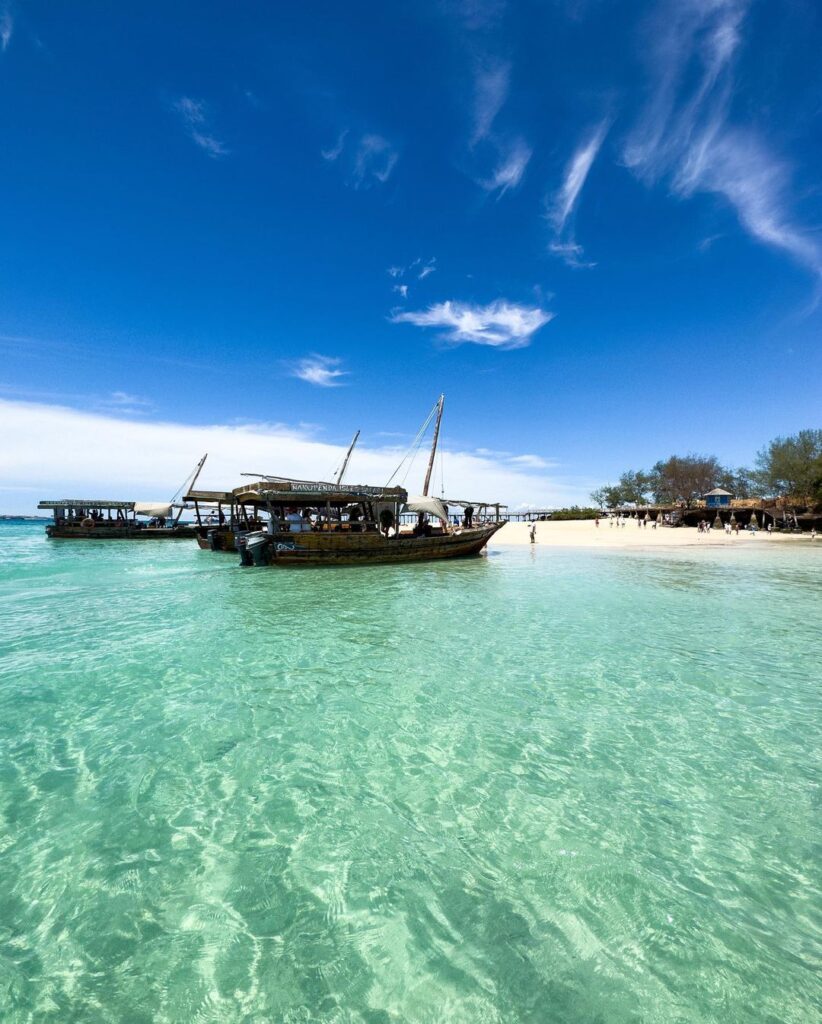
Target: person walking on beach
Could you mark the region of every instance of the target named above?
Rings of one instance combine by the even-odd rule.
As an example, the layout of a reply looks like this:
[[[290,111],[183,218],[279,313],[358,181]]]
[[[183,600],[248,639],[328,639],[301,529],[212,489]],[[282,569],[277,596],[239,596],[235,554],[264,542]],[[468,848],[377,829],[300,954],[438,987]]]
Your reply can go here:
[[[599,516],[598,515],[595,519],[595,525],[598,529],[599,528],[600,522]]]
[[[811,531],[811,541],[815,541],[816,540],[817,532],[815,526]]]
[[[536,523],[532,523],[529,529],[530,543],[535,545],[536,537]]]

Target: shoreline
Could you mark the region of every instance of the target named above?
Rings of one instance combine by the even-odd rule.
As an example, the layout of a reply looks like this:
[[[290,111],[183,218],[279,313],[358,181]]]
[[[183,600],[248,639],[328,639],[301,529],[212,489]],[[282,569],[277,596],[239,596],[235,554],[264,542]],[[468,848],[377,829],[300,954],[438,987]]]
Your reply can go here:
[[[726,535],[724,530],[712,530],[706,534],[699,534],[697,527],[639,527],[630,519],[625,526],[608,525],[610,520],[602,519],[598,528],[594,520],[544,521],[536,523],[536,542],[533,547],[636,550],[690,547],[743,547],[747,549],[764,545],[790,546],[798,543],[822,547],[822,537],[812,542],[809,533],[797,534],[768,533],[760,528],[755,534],[741,529],[738,535]],[[531,524],[508,522],[489,542],[490,548],[530,545],[529,531]]]

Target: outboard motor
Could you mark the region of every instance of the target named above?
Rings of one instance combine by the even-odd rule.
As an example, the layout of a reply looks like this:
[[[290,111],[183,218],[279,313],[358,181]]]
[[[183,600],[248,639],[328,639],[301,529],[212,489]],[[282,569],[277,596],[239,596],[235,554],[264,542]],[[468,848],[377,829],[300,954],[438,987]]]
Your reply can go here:
[[[250,552],[247,550],[246,541],[246,535],[237,535],[235,541],[235,545],[239,555],[240,563],[241,567],[249,567],[254,565]]]
[[[219,551],[224,550],[224,539],[221,533],[217,528],[208,530],[207,534],[210,550],[215,551]]]
[[[265,531],[256,531],[246,534],[238,543],[240,553],[241,565],[258,567],[268,565],[270,560],[269,555],[269,537]]]

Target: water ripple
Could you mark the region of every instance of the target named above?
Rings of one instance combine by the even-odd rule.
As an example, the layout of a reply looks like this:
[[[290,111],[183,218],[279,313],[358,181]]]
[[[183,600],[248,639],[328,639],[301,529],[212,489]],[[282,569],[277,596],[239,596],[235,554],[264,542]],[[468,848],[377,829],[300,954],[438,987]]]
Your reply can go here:
[[[0,654],[0,1018],[5,1022],[359,1022],[735,1022],[803,1024],[820,1013],[819,770],[822,558],[819,551],[625,553],[518,551],[452,564],[292,573],[241,571],[232,557],[201,552],[183,541],[159,545],[48,544],[37,527],[0,526]]]

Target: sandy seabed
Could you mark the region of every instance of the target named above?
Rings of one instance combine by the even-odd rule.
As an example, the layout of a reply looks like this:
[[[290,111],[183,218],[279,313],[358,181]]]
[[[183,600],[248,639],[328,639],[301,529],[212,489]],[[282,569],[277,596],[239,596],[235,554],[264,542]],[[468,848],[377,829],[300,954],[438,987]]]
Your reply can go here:
[[[822,548],[822,537],[813,543],[809,534],[769,534],[764,529],[753,533],[743,530],[736,534],[726,535],[724,530],[713,530],[701,535],[695,527],[660,527],[653,529],[651,524],[639,528],[636,521],[628,520],[624,526],[609,525],[609,520],[603,519],[597,527],[594,520],[542,522],[536,523],[536,544],[540,546],[590,548],[657,548],[692,546],[733,546],[817,544]],[[530,543],[530,523],[510,523],[506,524],[492,539],[489,546],[526,545]]]

